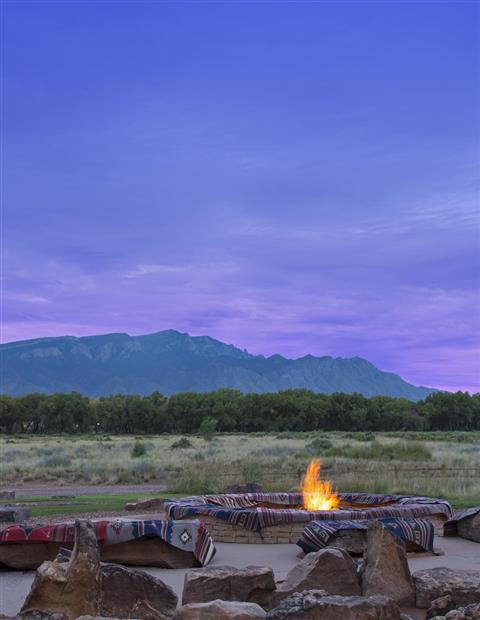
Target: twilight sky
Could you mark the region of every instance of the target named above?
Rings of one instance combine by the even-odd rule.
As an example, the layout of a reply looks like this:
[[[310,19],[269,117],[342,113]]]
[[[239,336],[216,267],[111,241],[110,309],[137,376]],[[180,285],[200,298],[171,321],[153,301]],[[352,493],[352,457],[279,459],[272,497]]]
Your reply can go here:
[[[479,211],[478,175],[480,131],[478,4],[474,2],[197,2],[8,2],[4,4],[3,266],[2,341],[50,335],[83,335],[110,332],[147,333],[169,328],[212,336],[259,354],[305,355],[362,356],[414,383],[450,389],[480,390]]]

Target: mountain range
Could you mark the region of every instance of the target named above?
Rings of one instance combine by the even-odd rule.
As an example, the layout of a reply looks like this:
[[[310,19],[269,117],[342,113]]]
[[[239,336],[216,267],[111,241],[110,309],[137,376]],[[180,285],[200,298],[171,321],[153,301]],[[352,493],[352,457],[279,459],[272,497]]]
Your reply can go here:
[[[265,393],[294,388],[304,388],[317,392],[330,393],[334,392],[361,393],[366,396],[383,395],[419,400],[436,390],[410,384],[394,373],[382,371],[365,359],[307,355],[297,359],[289,359],[279,355],[265,356],[255,355],[207,336],[193,336],[173,330],[166,330],[147,335],[136,336],[120,333],[83,337],[50,337],[6,343],[0,346],[0,361],[2,366],[0,390],[5,394],[16,396],[34,392],[52,393],[76,391],[92,397],[117,393],[140,394],[147,395],[156,390],[166,395],[187,391],[205,392],[223,388],[232,388],[247,392]]]

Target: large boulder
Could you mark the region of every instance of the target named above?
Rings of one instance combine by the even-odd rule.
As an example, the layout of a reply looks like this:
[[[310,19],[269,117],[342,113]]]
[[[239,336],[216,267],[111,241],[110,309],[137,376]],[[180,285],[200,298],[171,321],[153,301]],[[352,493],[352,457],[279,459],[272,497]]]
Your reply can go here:
[[[408,564],[405,548],[401,540],[395,537],[378,521],[373,521],[368,527],[367,544],[363,559],[363,563],[361,575],[362,591],[363,596],[380,595],[390,597],[400,606],[410,607],[415,605],[415,590]]]
[[[276,620],[360,620],[400,620],[401,616],[399,608],[392,600],[382,596],[363,597],[359,596],[344,596],[326,595],[325,591],[311,590],[310,591],[298,592],[283,600],[280,605],[267,613],[267,619]]]
[[[277,605],[280,601],[294,593],[307,590],[325,590],[328,594],[349,596],[361,594],[355,563],[345,551],[340,549],[326,548],[314,553],[310,553],[291,569],[283,581],[277,584],[277,589],[273,596],[272,605]]]
[[[264,610],[258,605],[254,603],[250,603],[231,601],[217,600],[204,603],[194,603],[182,606],[176,612],[174,616],[174,620],[249,620],[261,618],[265,618],[266,614]]]
[[[460,605],[466,605],[480,602],[480,571],[474,570],[456,570],[445,567],[437,567],[418,571],[412,574],[416,592],[416,606],[420,608],[428,608],[434,600],[445,595],[449,595]]]
[[[75,544],[71,559],[69,563],[44,562],[38,569],[30,591],[22,608],[22,612],[32,609],[43,611],[52,611],[63,612],[70,620],[86,614],[93,615],[99,615],[100,607],[101,582],[99,550],[96,535],[90,522],[83,520],[77,520],[75,526]]]
[[[458,536],[467,539],[472,540],[476,542],[480,542],[480,510],[479,508],[477,514],[473,514],[459,519],[457,524],[457,528]]]
[[[115,564],[104,564],[101,569],[101,594],[100,615],[108,617],[164,620],[173,616],[177,605],[177,597],[173,590],[161,581],[143,571],[131,569]]]
[[[272,568],[264,567],[248,566],[242,569],[226,566],[221,567],[203,568],[188,571],[185,577],[183,592],[182,604],[201,603],[219,599],[227,601],[239,601],[256,603],[264,607],[269,605],[275,586]]]

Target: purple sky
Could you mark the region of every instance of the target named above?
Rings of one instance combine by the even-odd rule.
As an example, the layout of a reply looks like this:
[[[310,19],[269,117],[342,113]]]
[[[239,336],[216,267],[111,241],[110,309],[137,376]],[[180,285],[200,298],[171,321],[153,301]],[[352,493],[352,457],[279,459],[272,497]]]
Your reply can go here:
[[[3,341],[50,335],[83,335],[119,331],[138,334],[169,328],[212,336],[259,354],[360,356],[415,383],[450,389],[479,390],[480,274],[478,169],[479,157],[479,4],[468,2],[309,3],[203,2],[71,2],[12,2],[4,4],[4,118]]]

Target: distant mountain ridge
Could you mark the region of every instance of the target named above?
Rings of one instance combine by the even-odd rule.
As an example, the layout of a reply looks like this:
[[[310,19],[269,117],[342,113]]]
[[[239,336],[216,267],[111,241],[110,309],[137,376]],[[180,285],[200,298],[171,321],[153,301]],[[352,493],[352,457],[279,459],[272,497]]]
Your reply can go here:
[[[77,391],[87,396],[100,396],[116,393],[149,394],[156,390],[166,395],[187,391],[205,392],[227,387],[247,392],[265,393],[294,388],[302,388],[324,393],[341,392],[358,392],[367,396],[382,395],[420,400],[437,390],[409,384],[396,374],[382,371],[363,358],[342,358],[306,356],[296,359],[289,359],[279,355],[270,356],[254,355],[208,336],[193,336],[173,330],[167,330],[147,335],[136,336],[120,333],[82,337],[67,336],[42,338],[13,342],[0,345],[0,360],[2,368],[0,389],[2,393],[16,396],[34,392],[48,393]]]

